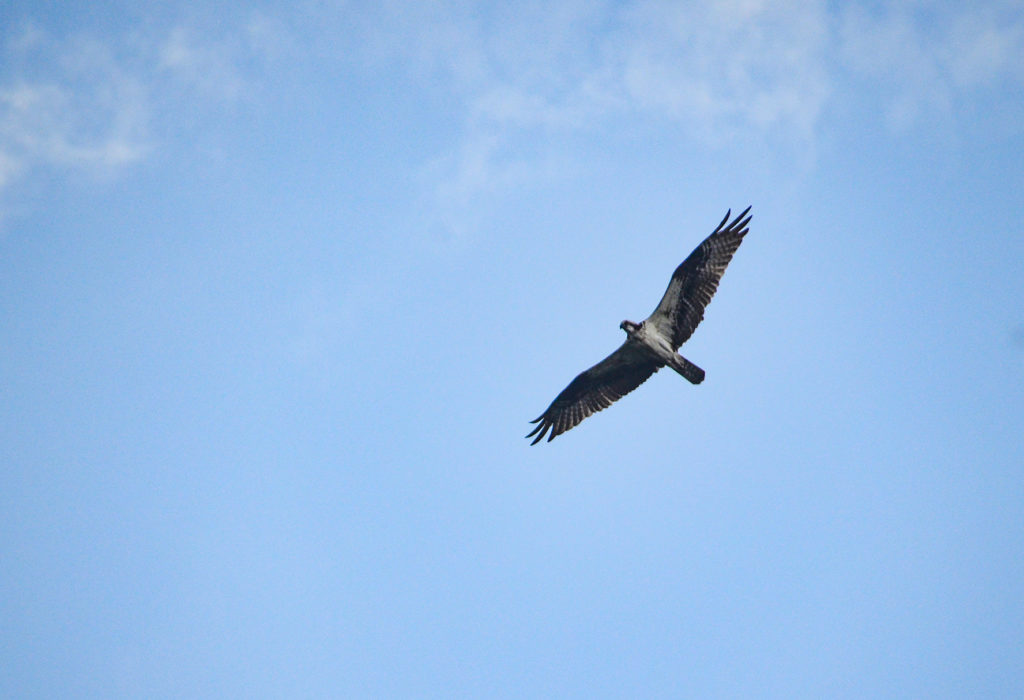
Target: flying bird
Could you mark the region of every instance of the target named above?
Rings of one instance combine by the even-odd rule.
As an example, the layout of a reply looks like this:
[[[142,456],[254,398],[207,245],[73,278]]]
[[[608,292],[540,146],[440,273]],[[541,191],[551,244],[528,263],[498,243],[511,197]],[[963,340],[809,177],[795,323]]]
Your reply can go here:
[[[530,445],[535,445],[547,435],[548,441],[569,430],[594,413],[602,410],[638,387],[666,364],[693,384],[702,383],[705,371],[677,353],[678,348],[690,337],[700,322],[726,268],[747,232],[750,219],[749,207],[727,225],[731,209],[718,226],[676,269],[660,302],[652,314],[640,324],[625,319],[619,326],[627,335],[625,342],[608,357],[577,376],[554,400],[543,414],[531,422],[538,424],[526,437],[536,436]]]

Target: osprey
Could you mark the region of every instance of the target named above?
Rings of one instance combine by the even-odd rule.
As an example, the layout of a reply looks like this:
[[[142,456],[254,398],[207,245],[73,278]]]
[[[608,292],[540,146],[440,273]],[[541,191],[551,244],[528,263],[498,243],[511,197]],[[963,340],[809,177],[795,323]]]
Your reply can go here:
[[[526,437],[537,436],[530,445],[535,445],[549,433],[548,441],[574,427],[591,414],[604,409],[639,386],[666,364],[693,384],[702,383],[705,371],[677,353],[678,348],[690,337],[703,318],[704,309],[710,301],[726,268],[747,232],[750,219],[749,207],[728,224],[731,209],[712,233],[677,267],[659,304],[652,314],[640,324],[625,319],[619,326],[627,335],[625,342],[608,357],[576,377],[554,400],[544,413],[532,422],[538,424]]]

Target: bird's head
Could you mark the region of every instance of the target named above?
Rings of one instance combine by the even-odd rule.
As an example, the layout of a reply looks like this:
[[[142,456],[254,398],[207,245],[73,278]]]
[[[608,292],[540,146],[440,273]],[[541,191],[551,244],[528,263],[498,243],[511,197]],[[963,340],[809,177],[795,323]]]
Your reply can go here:
[[[639,331],[641,325],[628,320],[625,320],[620,323],[620,328],[625,331],[627,335],[632,336]]]

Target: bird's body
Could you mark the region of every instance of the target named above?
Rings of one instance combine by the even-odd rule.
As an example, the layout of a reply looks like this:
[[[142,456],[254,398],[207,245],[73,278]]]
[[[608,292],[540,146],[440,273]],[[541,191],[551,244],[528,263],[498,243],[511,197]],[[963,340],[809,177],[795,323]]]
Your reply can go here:
[[[627,343],[632,343],[649,356],[650,360],[656,363],[658,369],[667,365],[694,384],[702,383],[705,375],[704,371],[678,354],[672,344],[671,338],[662,333],[657,324],[645,322],[638,324],[628,321],[624,321],[620,326],[628,335]]]
[[[533,422],[538,424],[526,438],[536,436],[531,444],[536,444],[548,434],[548,441],[570,429],[590,415],[605,408],[640,385],[666,364],[693,384],[701,384],[705,375],[703,370],[679,354],[677,350],[691,335],[702,319],[704,310],[714,293],[726,267],[748,231],[749,207],[726,226],[729,212],[716,229],[675,270],[663,298],[653,313],[641,323],[624,320],[619,327],[627,333],[627,339],[617,350],[599,363],[579,375],[555,399],[545,412]]]

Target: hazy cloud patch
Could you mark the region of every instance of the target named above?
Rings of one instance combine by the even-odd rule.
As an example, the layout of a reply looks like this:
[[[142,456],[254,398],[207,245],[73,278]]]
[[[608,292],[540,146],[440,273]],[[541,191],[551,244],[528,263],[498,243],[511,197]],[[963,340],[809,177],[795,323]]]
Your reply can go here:
[[[873,11],[860,6],[848,6],[840,14],[837,42],[846,68],[856,74],[870,78],[886,101],[886,115],[889,125],[898,131],[909,127],[928,114],[952,115],[959,101],[976,95],[980,91],[1006,82],[1019,90],[1024,82],[1024,20],[1018,3],[992,3],[984,6],[966,5],[944,5],[923,2],[889,6]]]
[[[281,47],[282,37],[277,25],[259,15],[251,15],[248,23],[238,27],[236,32],[214,36],[183,24],[149,35],[140,28],[103,39],[83,34],[56,36],[30,23],[1,39],[0,54],[6,66],[0,76],[0,197],[20,179],[39,169],[54,168],[108,176],[144,159],[161,141],[156,115],[166,124],[173,123],[173,114],[190,115],[201,110],[204,104],[238,100],[253,83],[253,65]]]
[[[62,47],[58,53],[45,55],[54,46],[35,31],[32,40],[15,41],[9,50],[18,54],[18,59],[50,61],[52,70],[46,79],[25,80],[14,77],[0,82],[0,186],[9,185],[15,178],[36,167],[53,166],[85,170],[108,171],[138,161],[149,150],[145,89],[137,79],[121,68],[110,52],[103,45],[89,41],[77,41]]]
[[[894,6],[832,6],[822,0],[729,0],[703,5],[656,0],[548,3],[530,0],[509,7],[480,2],[433,4],[395,0],[373,3],[309,0],[288,13],[248,12],[218,24],[194,20],[130,27],[119,35],[55,37],[35,25],[9,32],[0,51],[0,194],[39,167],[111,173],[140,161],[167,139],[167,131],[202,120],[212,105],[241,105],[272,95],[270,62],[280,58],[315,68],[321,62],[337,71],[358,70],[385,83],[396,74],[449,99],[459,127],[447,150],[424,163],[421,174],[438,207],[450,212],[471,210],[478,196],[572,172],[567,150],[558,146],[574,134],[598,133],[626,120],[661,120],[685,126],[678,133],[714,151],[746,138],[811,164],[830,103],[838,94],[857,100],[882,99],[884,121],[897,132],[930,115],[955,114],[960,104],[983,91],[1020,90],[1024,81],[1024,21],[1017,2],[998,0],[979,6],[937,4],[926,0]]]
[[[827,16],[821,3],[733,1],[696,6],[654,1],[638,4],[629,15],[612,50],[623,93],[634,106],[687,122],[703,135],[734,131],[780,130],[797,139],[811,138],[830,88],[823,58],[828,42]]]
[[[716,149],[737,135],[781,139],[803,150],[812,150],[815,132],[831,88],[824,58],[829,42],[828,18],[823,3],[770,3],[738,0],[701,8],[667,2],[644,2],[629,4],[571,4],[553,17],[528,9],[511,17],[465,13],[458,17],[462,43],[476,47],[470,62],[474,70],[458,70],[458,59],[447,44],[413,41],[419,52],[435,50],[439,54],[419,64],[440,67],[449,89],[460,96],[466,107],[462,141],[449,156],[431,164],[427,172],[437,178],[438,205],[447,211],[468,211],[479,194],[572,170],[555,145],[523,153],[522,144],[556,144],[563,140],[551,135],[605,128],[616,120],[636,116],[684,123],[689,134]],[[412,31],[432,34],[437,18],[427,18]]]
[[[235,26],[213,28],[192,24],[181,24],[171,28],[158,42],[155,51],[155,62],[161,73],[197,95],[217,101],[228,102],[246,98],[256,91],[267,78],[263,69],[267,62],[298,50],[290,33],[278,22],[263,14],[255,13]]]

